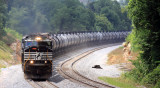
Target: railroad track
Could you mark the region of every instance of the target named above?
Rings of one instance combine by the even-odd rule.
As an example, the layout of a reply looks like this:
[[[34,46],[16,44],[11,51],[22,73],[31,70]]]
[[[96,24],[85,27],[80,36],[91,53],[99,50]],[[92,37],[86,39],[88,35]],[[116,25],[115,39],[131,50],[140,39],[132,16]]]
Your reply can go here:
[[[25,79],[33,88],[60,88],[58,86],[54,85],[54,83],[48,81],[35,81],[30,79],[26,79],[26,76]],[[68,56],[68,55],[64,56],[64,58],[68,58],[68,59],[71,58],[72,55],[71,56]],[[79,51],[73,51],[78,53]],[[60,58],[61,56],[58,57],[56,58]],[[81,54],[81,53],[80,53]],[[79,55],[79,54],[78,55]]]
[[[48,81],[37,81],[31,80],[27,80],[27,81],[32,87],[37,88],[60,88],[56,86],[56,85],[51,82],[47,80]]]
[[[65,78],[75,82],[75,81],[80,83],[84,85],[85,87],[87,84],[87,87],[102,88],[115,88],[115,87],[105,84],[92,80],[83,76],[84,75],[79,74],[77,70],[74,67],[75,63],[77,62],[84,57],[96,51],[101,49],[106,48],[106,45],[102,45],[104,46],[96,47],[94,48],[79,54],[78,54],[75,56],[71,58],[71,56],[69,56],[63,57],[67,59],[67,58],[69,59],[65,61],[57,67],[57,71]],[[27,81],[32,87],[37,88],[60,88],[54,84],[54,83],[47,80],[48,81],[38,81],[30,80],[26,79]],[[110,45],[113,46],[113,45],[114,44]],[[117,45],[116,43],[115,45]],[[109,47],[108,45],[107,47]],[[77,52],[76,50],[75,52]],[[69,70],[68,68],[69,66]]]
[[[74,67],[75,63],[79,61],[81,59],[96,51],[107,47],[102,46],[104,47],[99,47],[88,51],[77,56],[68,60],[67,60],[61,64],[60,65],[58,71],[59,69],[60,74],[66,78],[67,79],[72,80],[70,81],[75,81],[82,84],[89,86],[87,87],[102,88],[115,88],[115,87],[110,85],[95,81],[84,76],[78,73],[78,72]]]

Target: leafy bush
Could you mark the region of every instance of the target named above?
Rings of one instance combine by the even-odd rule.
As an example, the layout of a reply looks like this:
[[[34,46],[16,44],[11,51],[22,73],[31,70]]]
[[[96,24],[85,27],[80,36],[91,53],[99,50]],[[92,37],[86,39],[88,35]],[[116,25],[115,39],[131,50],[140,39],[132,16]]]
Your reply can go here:
[[[155,84],[154,88],[159,88],[160,86],[160,80],[158,82],[157,80],[156,86]]]
[[[155,85],[156,85],[155,87],[159,85],[160,75],[160,66],[158,62],[160,61],[159,57],[160,55],[160,48],[159,44],[160,40],[160,33],[159,28],[160,30],[159,22],[160,18],[159,11],[160,6],[159,5],[160,3],[148,0],[143,0],[145,1],[139,0],[130,0],[128,7],[129,16],[131,19],[133,24],[133,28],[134,28],[132,32],[127,38],[126,40],[130,42],[132,46],[132,50],[136,50],[136,49],[140,50],[138,60],[134,61],[133,62],[133,63],[135,67],[132,71],[126,74],[126,76],[133,78],[134,80],[142,83],[152,87]],[[153,9],[150,9],[151,8]]]
[[[132,29],[132,32],[127,36],[126,41],[131,43],[131,47],[132,51],[136,51],[135,50],[139,49],[139,45],[137,43],[138,38],[136,36],[136,29]]]
[[[160,83],[157,82],[160,82],[160,64],[158,67],[153,70],[153,71],[148,74],[142,79],[142,83],[149,85],[156,85],[154,84],[159,85],[160,84]],[[159,86],[159,87],[160,87],[160,86]]]
[[[5,28],[5,30],[7,34],[12,36],[16,39],[21,40],[22,38],[22,34],[20,34],[14,30],[13,30],[9,28]]]
[[[125,73],[124,77],[125,75],[125,77],[135,81],[135,82],[140,83],[143,78],[144,77],[148,70],[147,69],[147,65],[144,63],[138,58],[137,60],[132,60],[132,64],[136,67],[129,72]]]
[[[5,32],[8,34],[4,36],[3,37],[1,40],[2,41],[8,45],[13,44],[11,43],[16,42],[16,40],[21,40],[22,39],[22,35],[17,32],[16,31],[9,28],[5,28]]]
[[[126,41],[131,43],[132,52],[133,51],[137,51],[142,50],[142,49],[143,46],[142,46],[145,42],[146,44],[146,42],[149,37],[148,34],[149,36],[150,32],[149,30],[144,30],[146,29],[142,30],[132,29],[132,32],[127,36]]]

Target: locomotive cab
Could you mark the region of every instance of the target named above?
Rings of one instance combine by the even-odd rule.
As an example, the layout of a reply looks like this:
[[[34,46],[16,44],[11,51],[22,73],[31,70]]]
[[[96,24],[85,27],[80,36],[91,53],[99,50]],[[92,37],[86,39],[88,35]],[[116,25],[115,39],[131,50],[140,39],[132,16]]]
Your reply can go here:
[[[50,77],[51,77],[52,73],[52,60],[53,56],[52,47],[52,41],[48,38],[46,36],[38,35],[40,36],[35,35],[35,36],[33,35],[31,36],[30,36],[23,38],[22,43],[22,68],[24,72],[26,78],[37,79],[46,79]]]

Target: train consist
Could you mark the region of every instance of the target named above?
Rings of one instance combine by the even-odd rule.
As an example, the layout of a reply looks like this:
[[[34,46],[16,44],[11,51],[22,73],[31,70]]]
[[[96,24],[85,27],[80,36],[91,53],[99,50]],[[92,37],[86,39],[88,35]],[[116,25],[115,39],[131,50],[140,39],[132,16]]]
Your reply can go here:
[[[84,44],[88,46],[93,45],[109,43],[117,42],[121,42],[125,39],[129,32],[127,31],[123,32],[71,32],[54,34],[46,33],[33,34],[29,35],[23,37],[22,42],[22,68],[26,77],[26,78],[37,79],[46,79],[52,76],[52,62],[54,57],[59,53],[74,46],[75,47],[80,45],[84,45]]]

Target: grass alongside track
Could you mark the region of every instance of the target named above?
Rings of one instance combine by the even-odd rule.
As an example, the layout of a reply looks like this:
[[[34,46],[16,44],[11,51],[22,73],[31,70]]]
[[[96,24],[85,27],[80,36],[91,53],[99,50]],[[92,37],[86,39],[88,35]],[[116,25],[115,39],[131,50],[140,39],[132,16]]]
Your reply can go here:
[[[20,40],[22,37],[22,35],[15,31],[11,29],[7,28],[5,28],[6,35],[1,38],[0,41],[0,68],[6,68],[6,67],[11,65],[16,61],[14,61],[12,53],[15,52],[10,48],[9,44],[10,45],[15,42],[17,41],[15,40]]]
[[[121,76],[121,77],[116,78],[104,77],[99,77],[99,79],[104,81],[104,82],[108,83],[117,87],[124,88],[144,88],[138,85],[140,84],[135,83],[135,82],[125,78]]]
[[[126,78],[123,74],[122,76],[121,76],[117,78],[103,77],[99,77],[99,79],[104,81],[105,82],[118,87],[123,88],[143,88],[143,87],[138,85],[141,85],[136,83],[136,82]],[[130,61],[128,59],[127,62],[123,56],[124,51],[123,53],[123,47],[120,47],[116,49],[109,53],[108,56],[107,64],[109,65],[118,64],[125,63],[129,63],[123,68],[131,69],[135,68],[134,67]],[[136,52],[131,52],[131,54],[132,60],[136,60],[138,55],[138,53]]]
[[[10,49],[11,48],[4,43],[5,42],[0,41],[0,68],[5,68],[7,63],[8,62],[12,62],[12,55],[11,57],[12,54],[10,53],[14,52]],[[5,64],[5,62],[6,62],[6,63]]]

